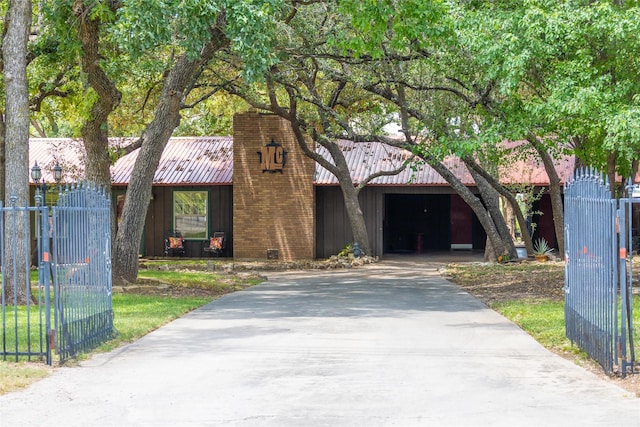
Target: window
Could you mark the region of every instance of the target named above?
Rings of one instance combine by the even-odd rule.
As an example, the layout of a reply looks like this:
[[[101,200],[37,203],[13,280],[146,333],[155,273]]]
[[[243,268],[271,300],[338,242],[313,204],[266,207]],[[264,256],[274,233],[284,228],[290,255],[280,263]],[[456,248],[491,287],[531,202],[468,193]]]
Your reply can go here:
[[[180,231],[185,239],[207,239],[208,235],[208,191],[173,191],[173,198],[174,230]]]

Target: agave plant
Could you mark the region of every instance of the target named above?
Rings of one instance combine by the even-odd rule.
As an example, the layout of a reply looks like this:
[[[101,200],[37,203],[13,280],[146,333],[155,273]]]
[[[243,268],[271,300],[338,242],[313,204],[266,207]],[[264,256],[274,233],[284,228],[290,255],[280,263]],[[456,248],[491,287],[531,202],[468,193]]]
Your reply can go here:
[[[552,255],[553,251],[553,250],[549,245],[547,241],[543,238],[539,238],[534,242],[533,247],[533,255],[536,256],[548,256]]]

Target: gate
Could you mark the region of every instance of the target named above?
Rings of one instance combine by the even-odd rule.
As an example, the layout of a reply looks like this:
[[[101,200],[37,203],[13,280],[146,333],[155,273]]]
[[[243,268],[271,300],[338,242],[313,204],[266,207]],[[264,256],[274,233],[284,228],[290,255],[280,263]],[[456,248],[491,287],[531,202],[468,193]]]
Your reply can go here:
[[[627,361],[627,344],[632,343],[630,309],[624,296],[630,286],[625,279],[631,252],[624,237],[626,224],[619,213],[617,200],[612,198],[607,182],[594,170],[582,170],[577,172],[573,180],[565,185],[565,321],[567,337],[600,363],[607,373],[613,373],[615,364],[619,367],[622,375],[626,375],[627,368],[633,365],[633,350],[631,350],[631,363]],[[629,325],[619,329],[620,314],[626,312],[622,319]]]
[[[2,357],[16,360],[38,358],[52,364],[52,350],[56,350],[61,362],[83,351],[91,349],[112,336],[113,330],[111,287],[111,267],[110,198],[105,192],[88,183],[68,188],[59,194],[58,204],[50,210],[45,206],[1,208],[0,223],[0,260],[2,271]],[[38,267],[38,285],[32,285],[28,274],[32,258],[29,247],[5,246],[8,237],[13,242],[23,240],[16,233],[23,228],[29,237],[26,241],[35,242],[33,246]],[[25,304],[18,304],[18,299],[7,300],[4,295],[17,295],[21,292],[30,295]],[[16,227],[17,221],[23,221],[22,227]],[[36,203],[43,198],[37,193]],[[5,236],[5,230],[12,235]]]
[[[113,332],[112,300],[111,295],[111,242],[110,219],[110,197],[90,183],[72,187],[61,195],[56,206],[52,208],[52,270],[54,293],[54,311],[56,334],[56,349],[62,361],[98,345],[111,337]]]
[[[16,207],[16,197],[12,197],[10,207],[4,207],[0,201],[0,267],[2,274],[1,300],[0,305],[2,317],[1,357],[4,361],[10,357],[15,360],[45,360],[48,364],[52,364],[51,353],[52,336],[51,331],[51,295],[49,281],[48,261],[40,263],[37,273],[37,284],[34,288],[31,282],[31,245],[23,243],[35,241],[37,259],[42,260],[46,258],[43,254],[49,252],[48,239],[39,239],[39,236],[48,235],[48,226],[36,219],[48,217],[48,207]],[[31,218],[36,218],[35,225],[31,227]],[[26,304],[19,304],[21,295]]]
[[[619,259],[620,279],[620,334],[618,348],[621,350],[619,355],[621,371],[623,376],[629,371],[633,374],[635,365],[635,355],[633,331],[633,257],[634,253],[638,253],[638,236],[634,233],[633,218],[633,204],[640,204],[640,198],[633,198],[633,191],[634,187],[631,179],[626,187],[628,197],[620,200],[619,218],[620,228],[620,255]]]

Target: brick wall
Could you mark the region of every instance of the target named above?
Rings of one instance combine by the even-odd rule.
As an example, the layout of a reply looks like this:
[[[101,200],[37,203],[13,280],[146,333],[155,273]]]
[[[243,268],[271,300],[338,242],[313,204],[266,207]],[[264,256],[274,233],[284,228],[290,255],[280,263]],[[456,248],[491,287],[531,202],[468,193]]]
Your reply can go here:
[[[280,260],[311,259],[315,257],[315,207],[313,178],[316,163],[301,152],[287,121],[277,116],[251,112],[235,115],[234,120],[234,165],[233,188],[234,259],[266,259],[276,251]],[[287,153],[286,162],[281,172],[263,172],[259,154],[272,140],[281,145]]]

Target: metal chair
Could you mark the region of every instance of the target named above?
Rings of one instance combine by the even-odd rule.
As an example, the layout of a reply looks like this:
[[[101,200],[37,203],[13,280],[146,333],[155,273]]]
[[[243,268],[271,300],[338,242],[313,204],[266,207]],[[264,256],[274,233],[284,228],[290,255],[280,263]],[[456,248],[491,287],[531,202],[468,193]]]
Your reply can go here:
[[[165,256],[179,255],[182,258],[185,254],[184,240],[181,232],[175,230],[168,232],[165,238],[165,247],[164,252]]]
[[[215,255],[219,257],[223,251],[225,247],[226,241],[224,232],[214,232],[213,236],[209,238],[209,240],[205,242],[203,249],[204,254],[208,254],[211,256]]]

